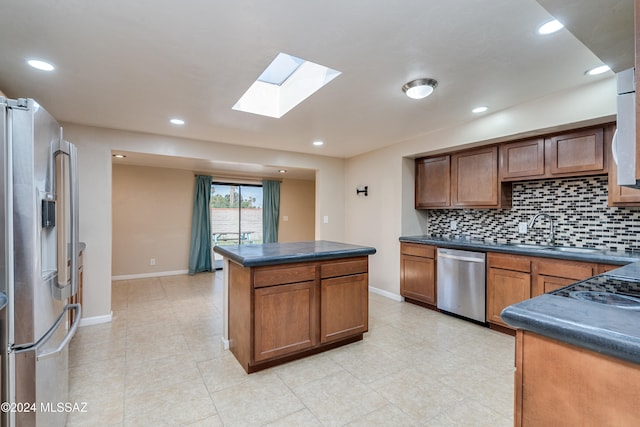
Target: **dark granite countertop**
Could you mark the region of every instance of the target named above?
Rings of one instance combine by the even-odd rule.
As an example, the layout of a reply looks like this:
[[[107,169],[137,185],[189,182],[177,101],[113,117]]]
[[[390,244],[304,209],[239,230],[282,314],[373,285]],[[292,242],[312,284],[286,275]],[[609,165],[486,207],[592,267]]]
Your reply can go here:
[[[245,267],[282,264],[298,262],[324,260],[369,255],[376,254],[376,248],[363,246],[320,240],[318,241],[308,241],[284,243],[250,244],[217,246],[213,247],[215,252],[236,262]]]
[[[403,236],[398,239],[402,242],[410,242],[434,245],[439,247],[455,249],[472,250],[487,252],[497,252],[568,260],[601,263],[616,265],[624,265],[640,261],[640,252],[623,252],[602,250],[586,253],[564,252],[552,249],[534,248],[526,248],[518,247],[513,244],[489,242],[483,240],[470,238],[446,237],[423,235],[415,236]]]
[[[501,316],[505,322],[514,327],[529,331],[580,347],[635,363],[640,364],[640,311],[625,309],[593,302],[585,301],[548,294],[540,296],[512,305],[504,309]]]

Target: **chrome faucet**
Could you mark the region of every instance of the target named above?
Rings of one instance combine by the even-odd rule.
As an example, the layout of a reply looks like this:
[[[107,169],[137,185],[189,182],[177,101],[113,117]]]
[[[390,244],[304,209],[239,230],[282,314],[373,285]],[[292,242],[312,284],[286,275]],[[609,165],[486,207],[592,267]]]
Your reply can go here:
[[[548,243],[555,246],[554,230],[553,217],[550,215],[546,213],[541,212],[536,214],[535,214],[529,222],[528,224],[528,228],[532,228],[536,220],[541,216],[547,218],[549,222],[549,232]]]

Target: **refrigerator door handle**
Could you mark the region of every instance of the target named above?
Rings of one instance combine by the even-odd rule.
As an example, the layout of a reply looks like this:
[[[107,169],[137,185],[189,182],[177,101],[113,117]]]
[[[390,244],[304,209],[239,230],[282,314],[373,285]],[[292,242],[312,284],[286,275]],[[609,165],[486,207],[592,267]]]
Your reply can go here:
[[[67,333],[56,349],[39,355],[36,352],[36,360],[41,360],[55,356],[63,351],[75,334],[79,326],[81,315],[81,305],[76,303],[77,304],[67,304],[55,323],[36,343],[24,345],[17,345],[12,347],[11,351],[16,354],[33,351],[37,351],[40,347],[47,343],[61,324],[63,324],[68,311],[73,309],[75,312],[74,321]]]
[[[67,155],[69,158],[69,166],[68,170],[69,182],[69,246],[66,242],[66,230],[64,221],[58,221],[58,268],[58,278],[55,283],[57,289],[54,290],[54,296],[58,299],[63,300],[76,294],[78,290],[79,276],[78,270],[79,232],[79,204],[78,197],[79,191],[77,171],[77,151],[74,145],[63,139],[62,128],[60,128],[60,138],[56,146],[53,150],[54,164],[56,164],[55,157],[59,155]],[[55,183],[55,191],[62,195],[63,200],[65,197],[62,183]],[[67,262],[70,262],[69,268],[70,278],[67,277]],[[64,211],[64,206],[59,207]],[[62,200],[62,206],[66,201]]]

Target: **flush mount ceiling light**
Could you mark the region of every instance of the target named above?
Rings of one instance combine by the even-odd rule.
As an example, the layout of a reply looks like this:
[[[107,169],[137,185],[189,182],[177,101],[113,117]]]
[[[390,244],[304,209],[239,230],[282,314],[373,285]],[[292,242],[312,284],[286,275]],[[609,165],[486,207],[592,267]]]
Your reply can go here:
[[[545,23],[538,28],[538,33],[542,35],[552,34],[553,33],[558,31],[563,28],[564,28],[564,25],[557,20],[555,19]]]
[[[322,141],[316,140],[318,141],[314,141],[312,144],[315,146],[322,146],[324,144],[323,141]]]
[[[281,117],[300,103],[341,74],[340,72],[312,62],[283,53],[279,53],[273,61],[243,95],[233,107],[234,110],[246,112],[276,118]]]
[[[413,99],[421,99],[426,97],[430,95],[437,86],[438,82],[436,80],[428,78],[421,78],[409,82],[402,86],[402,90],[406,93],[407,96]]]
[[[170,123],[176,125],[184,125],[185,123],[185,121],[181,119],[177,118],[172,118],[171,120],[170,118]]]
[[[591,76],[602,74],[610,70],[610,67],[606,65],[602,65],[589,70],[584,73]]]
[[[27,60],[28,65],[29,65],[34,68],[43,71],[52,71],[56,68],[53,65],[47,62],[41,60],[33,59],[29,59],[31,60]]]

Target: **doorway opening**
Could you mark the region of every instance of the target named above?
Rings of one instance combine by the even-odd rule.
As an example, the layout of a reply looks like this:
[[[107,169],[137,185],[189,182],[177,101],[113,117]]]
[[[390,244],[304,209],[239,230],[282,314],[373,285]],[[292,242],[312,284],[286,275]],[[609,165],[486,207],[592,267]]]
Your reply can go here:
[[[258,244],[263,243],[262,211],[263,203],[263,193],[261,185],[242,184],[214,182],[211,187],[211,220],[212,246]],[[214,264],[216,269],[222,269],[222,257],[214,252]]]

